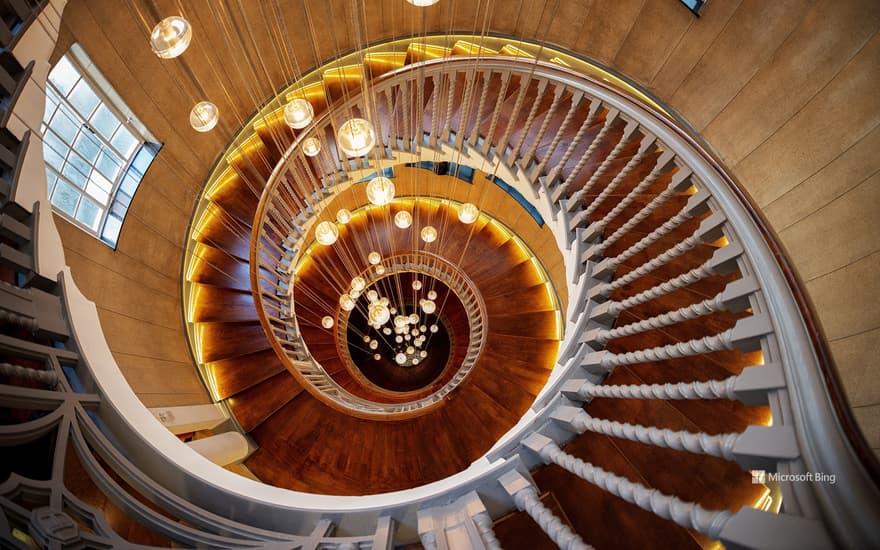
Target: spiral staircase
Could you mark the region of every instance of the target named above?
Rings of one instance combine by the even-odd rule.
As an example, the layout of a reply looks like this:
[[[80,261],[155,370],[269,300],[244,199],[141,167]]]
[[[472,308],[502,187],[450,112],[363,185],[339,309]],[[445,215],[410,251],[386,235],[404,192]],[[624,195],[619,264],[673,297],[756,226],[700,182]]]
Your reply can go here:
[[[877,538],[864,520],[877,514],[876,488],[839,430],[835,414],[821,391],[821,357],[803,326],[810,321],[774,244],[714,159],[650,100],[588,76],[562,56],[497,39],[477,45],[462,39],[449,48],[419,41],[387,52],[376,46],[355,65],[343,60],[283,93],[306,96],[317,111],[316,122],[296,134],[284,124],[277,102],[271,103],[238,135],[206,186],[190,227],[183,301],[194,355],[214,399],[223,402],[257,447],[244,463],[268,488],[222,471],[187,453],[133,399],[104,347],[84,330],[95,314],[63,271],[57,283],[40,275],[40,211],[14,202],[28,140],[12,136],[3,159],[8,181],[2,220],[5,293],[18,297],[18,309],[4,317],[3,444],[50,456],[48,477],[40,478],[41,465],[17,459],[0,490],[4,544],[22,548],[16,529],[48,546],[64,540],[102,547],[142,544],[229,547],[387,548],[420,544],[427,548],[617,547],[624,532],[630,545],[768,547],[862,546]],[[362,208],[364,182],[389,166],[400,197],[411,197],[419,215],[446,229],[436,249],[471,279],[484,300],[486,339],[471,374],[441,400],[383,400],[351,372],[333,331],[319,329],[317,305],[334,302],[339,289],[322,288],[319,265],[339,264],[333,248],[318,249],[295,283],[292,269],[312,245],[315,224],[340,208]],[[343,115],[371,113],[380,140],[377,157],[349,159],[338,153],[333,137]],[[795,474],[824,469],[848,473],[839,491],[784,482],[754,483],[750,469]],[[375,211],[342,230],[364,266],[370,245],[358,241],[383,214]],[[456,222],[455,203],[476,201],[485,214],[471,227]],[[391,231],[383,255],[417,244],[407,233]],[[321,140],[322,154],[307,158],[298,147],[309,136]],[[294,311],[298,284],[312,289],[304,295],[302,314]],[[86,471],[95,486],[76,484],[76,471]],[[449,320],[452,335],[465,333],[463,321]],[[149,529],[132,527],[128,515]],[[453,344],[452,357],[467,355]],[[349,499],[324,495],[369,495]]]

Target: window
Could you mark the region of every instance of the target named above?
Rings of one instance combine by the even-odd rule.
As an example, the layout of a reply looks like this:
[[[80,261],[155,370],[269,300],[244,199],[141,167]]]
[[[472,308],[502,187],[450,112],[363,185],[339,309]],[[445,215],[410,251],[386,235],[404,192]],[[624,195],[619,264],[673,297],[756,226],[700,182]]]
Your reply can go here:
[[[700,16],[700,11],[701,11],[706,0],[679,0],[698,17]]]
[[[138,186],[160,147],[156,141],[123,103],[77,44],[57,62],[50,73],[46,87],[46,103],[42,127],[44,156],[48,183],[48,197],[56,212],[109,245],[115,248],[125,215]]]

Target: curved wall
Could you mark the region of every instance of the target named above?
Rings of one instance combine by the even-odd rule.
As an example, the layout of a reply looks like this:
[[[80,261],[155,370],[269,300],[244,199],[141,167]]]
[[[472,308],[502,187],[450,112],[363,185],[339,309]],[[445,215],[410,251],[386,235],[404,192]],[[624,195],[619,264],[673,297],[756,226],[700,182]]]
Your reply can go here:
[[[880,255],[871,218],[880,202],[880,98],[880,3],[870,0],[711,1],[697,19],[676,0],[568,0],[548,2],[525,0],[515,10],[490,2],[485,22],[489,31],[543,40],[597,60],[633,78],[672,107],[705,138],[754,199],[784,243],[818,312],[852,405],[872,448],[880,450],[880,366],[873,357],[880,346],[880,308],[872,307],[880,290]],[[116,252],[56,218],[76,283],[98,306],[107,340],[132,387],[148,406],[206,402],[207,398],[187,353],[180,317],[179,270],[185,231],[197,190],[224,144],[263,99],[293,77],[293,61],[304,70],[359,43],[347,23],[348,0],[309,1],[309,16],[320,31],[312,38],[301,0],[281,0],[278,8],[263,2],[244,2],[245,13],[204,0],[188,4],[184,14],[194,24],[194,43],[180,60],[162,62],[149,51],[146,23],[179,11],[171,1],[143,2],[119,4],[110,0],[71,0],[66,8],[55,60],[74,40],[80,43],[135,113],[165,145],[145,178],[133,202]],[[422,32],[422,13],[400,0],[371,0],[361,43]],[[424,12],[427,31],[481,30],[485,15],[474,3],[443,1]],[[190,106],[205,97],[219,104],[223,121],[212,134],[196,134],[186,123]],[[296,59],[275,53],[281,35]]]

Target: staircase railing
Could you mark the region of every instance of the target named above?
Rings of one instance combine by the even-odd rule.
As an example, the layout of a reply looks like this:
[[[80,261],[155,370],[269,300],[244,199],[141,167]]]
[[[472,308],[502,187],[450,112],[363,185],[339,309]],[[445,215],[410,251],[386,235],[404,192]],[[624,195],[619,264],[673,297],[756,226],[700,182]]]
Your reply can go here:
[[[18,287],[40,288],[62,299],[71,337],[46,345],[2,335],[0,346],[24,360],[42,360],[43,368],[8,362],[0,389],[3,413],[21,409],[33,416],[0,428],[0,445],[14,449],[54,432],[49,482],[12,475],[0,489],[0,535],[6,545],[21,547],[21,530],[48,545],[79,540],[84,545],[111,547],[128,544],[109,529],[100,511],[83,503],[62,482],[69,443],[103,494],[139,522],[184,545],[222,547],[288,547],[383,548],[420,539],[426,548],[437,548],[446,534],[466,527],[475,546],[498,547],[489,519],[516,507],[525,511],[563,547],[583,547],[583,540],[541,504],[527,467],[552,462],[616,496],[733,546],[795,548],[836,545],[858,548],[880,547],[875,528],[878,511],[877,486],[854,453],[827,390],[828,367],[807,330],[811,318],[752,211],[709,153],[668,118],[601,82],[560,67],[539,64],[524,67],[520,58],[495,58],[482,61],[480,70],[518,76],[521,86],[539,80],[562,86],[574,97],[586,96],[608,119],[625,121],[624,136],[663,145],[656,170],[677,170],[664,191],[634,216],[646,216],[671,194],[696,187],[685,208],[620,255],[603,259],[607,241],[621,237],[615,233],[597,241],[608,218],[595,219],[587,193],[573,189],[573,172],[546,163],[549,154],[509,145],[510,134],[482,136],[465,122],[455,132],[444,123],[412,137],[408,144],[435,143],[439,154],[456,154],[479,166],[482,152],[505,160],[500,170],[550,221],[566,259],[570,286],[566,336],[556,372],[531,411],[489,454],[459,475],[410,491],[352,499],[301,494],[262,485],[213,466],[178,441],[145,410],[122,377],[99,330],[96,310],[76,289],[65,270],[60,288],[51,285],[56,276],[37,264],[38,248],[59,245],[37,229],[35,212],[4,196],[3,212],[24,226],[6,223],[14,244],[0,248],[3,263],[14,267]],[[620,478],[566,452],[560,445],[583,430],[732,459],[746,467],[792,476],[812,472],[836,473],[836,487],[782,481],[782,513],[745,508],[738,511],[710,510]],[[578,404],[597,395],[643,399],[735,399],[769,404],[775,424],[717,437],[622,424],[590,417]],[[614,366],[702,354],[717,349],[761,350],[763,361],[726,380],[665,385],[606,386],[600,383]],[[613,353],[601,347],[617,334],[634,333],[693,316],[713,307],[748,312],[732,329],[675,345]],[[639,324],[613,328],[611,321],[623,309],[710,274],[738,270],[742,277],[704,305],[669,313]],[[700,242],[720,243],[714,255],[694,269],[623,301],[609,298],[612,290],[657,268]],[[623,277],[614,278],[615,267],[693,215],[701,218],[698,230]],[[421,77],[444,80],[471,69],[472,60],[429,62],[392,73],[374,83],[378,93]],[[282,240],[275,244],[258,232],[254,250],[274,250],[288,261],[295,257]],[[283,206],[263,203],[258,221],[282,221]],[[296,144],[287,153],[281,170],[303,171]],[[19,174],[19,184],[46,190],[43,173]],[[265,304],[283,305],[282,295],[256,288]],[[167,517],[142,503],[143,497],[164,509]],[[385,135],[385,152],[400,142]],[[69,514],[74,514],[88,528],[80,530]],[[523,113],[526,129],[537,119]],[[333,191],[325,176],[322,193]],[[318,207],[319,196],[306,199]],[[597,171],[611,170],[603,161]]]

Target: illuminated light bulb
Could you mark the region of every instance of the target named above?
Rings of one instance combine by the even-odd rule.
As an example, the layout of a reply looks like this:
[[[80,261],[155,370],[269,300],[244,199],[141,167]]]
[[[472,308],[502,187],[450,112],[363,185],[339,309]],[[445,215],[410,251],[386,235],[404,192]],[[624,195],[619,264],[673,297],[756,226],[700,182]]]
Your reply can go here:
[[[337,133],[337,145],[348,157],[356,157],[363,156],[370,152],[375,145],[376,141],[376,136],[374,128],[369,121],[359,118],[354,118],[347,121],[341,125]]]
[[[412,288],[417,291],[421,289],[422,287],[422,285],[421,281],[417,280],[414,280],[412,283]]]
[[[379,176],[372,179],[367,185],[366,189],[367,197],[370,203],[377,206],[382,206],[388,204],[394,199],[395,193],[395,187],[393,182],[389,179],[383,176]]]
[[[406,353],[411,354],[415,353],[415,348],[412,346],[410,346],[406,348]]]
[[[395,224],[398,228],[405,229],[412,225],[412,215],[407,211],[400,211],[395,214],[394,221]]]
[[[427,298],[430,300],[435,300],[437,297],[437,293],[433,290],[432,290],[427,293]]]
[[[439,329],[438,325],[434,324],[429,327],[430,332],[433,333],[437,333]]]
[[[378,346],[378,341],[376,340],[371,340],[369,344],[369,348],[373,350],[376,350]]]
[[[373,355],[374,360],[379,360],[381,359],[381,355],[377,353]]]
[[[419,352],[420,357],[425,358],[427,355],[427,351],[423,350]]]
[[[405,341],[409,341],[411,340],[411,336],[408,334],[404,334],[403,337]]]
[[[351,289],[348,294],[353,298],[356,299],[360,296],[361,292],[357,290]]]
[[[431,300],[421,300],[420,305],[423,311],[427,314],[433,314],[436,310],[436,303]]]
[[[411,331],[411,335],[414,337],[418,336],[419,333],[418,329],[414,329]]]
[[[191,111],[190,116],[190,123],[192,128],[197,131],[203,133],[212,130],[217,124],[219,120],[219,111],[216,105],[208,101],[203,101],[196,104]]]
[[[402,365],[406,362],[407,358],[405,354],[401,353],[399,353],[395,356],[395,360],[397,364]]]
[[[401,343],[403,342],[403,338],[400,336],[396,336],[395,338],[395,342],[397,343]]]
[[[333,317],[329,316],[324,316],[322,319],[321,323],[322,325],[325,329],[329,329],[333,327],[334,323],[334,321]]]
[[[424,242],[429,243],[434,242],[437,238],[437,230],[432,226],[426,226],[420,231],[421,238]]]
[[[363,336],[363,340],[365,343],[369,343],[371,339],[369,335],[365,335]]]
[[[380,300],[380,302],[384,305],[388,306],[390,302],[390,300],[386,297],[382,297]]]
[[[166,59],[174,58],[182,54],[188,47],[192,38],[192,28],[188,21],[182,17],[178,16],[172,16],[164,19],[157,24],[153,29],[150,36],[150,44],[153,51],[159,58]]]
[[[397,313],[397,309],[393,307],[392,308],[391,306],[390,311],[392,314],[396,314]]]
[[[301,145],[302,150],[305,155],[311,157],[315,157],[320,153],[321,149],[321,143],[317,138],[311,137],[304,140]]]
[[[375,269],[376,274],[379,275],[383,275],[385,272],[385,267],[382,265],[377,265]]]
[[[408,318],[408,323],[411,324],[417,324],[419,321],[419,317],[416,313],[412,313]]]
[[[379,297],[378,296],[378,292],[374,290],[369,290],[366,294],[368,301],[372,303],[378,301]]]
[[[414,366],[419,364],[420,360],[417,358],[413,358],[412,361],[412,365]]]
[[[302,98],[296,98],[287,103],[284,108],[283,117],[286,123],[293,129],[301,129],[307,126],[313,120],[314,114],[314,110],[311,104],[306,100]]]
[[[315,232],[315,238],[318,243],[327,246],[331,245],[336,242],[339,232],[335,224],[329,221],[323,221],[317,225]]]
[[[370,305],[368,309],[368,320],[373,326],[377,328],[387,323],[391,319],[391,314],[387,306],[377,302]]]
[[[470,203],[463,203],[459,209],[458,217],[461,222],[465,224],[470,224],[474,222],[478,218],[479,214],[479,210],[474,204]]]
[[[339,300],[340,306],[343,310],[348,311],[352,311],[355,307],[355,301],[352,297],[347,294],[342,294]]]
[[[419,328],[422,333],[425,333],[427,331],[427,327],[425,325],[421,325]]]
[[[353,278],[351,282],[351,288],[356,291],[361,292],[366,286],[366,282],[363,278],[358,276]]]
[[[392,332],[393,331],[389,328],[387,327],[382,330],[383,334],[388,335],[390,335]]]
[[[399,315],[394,318],[394,323],[395,327],[404,327],[408,322],[408,318],[405,316]]]
[[[381,255],[377,252],[373,251],[368,254],[368,259],[369,263],[375,265],[380,263],[381,261]]]
[[[346,224],[350,222],[352,218],[352,215],[350,211],[346,209],[341,209],[337,211],[336,220],[341,224]]]

